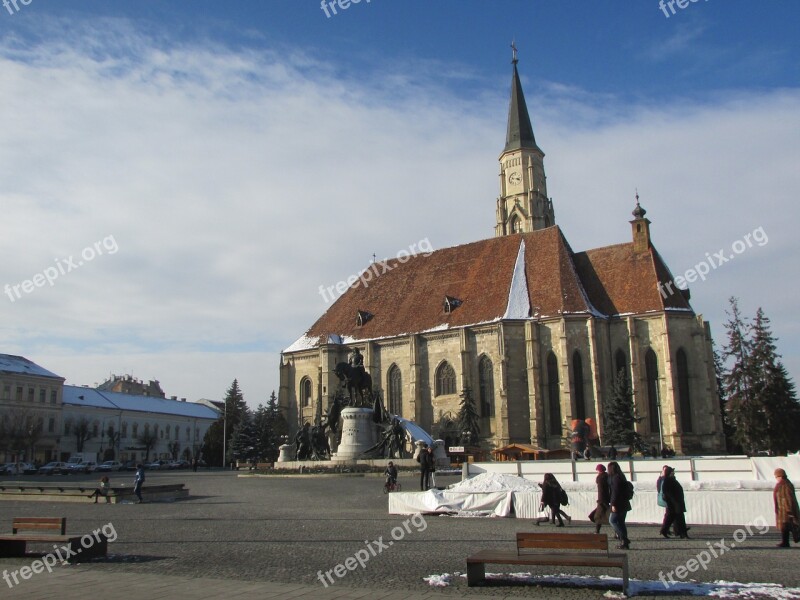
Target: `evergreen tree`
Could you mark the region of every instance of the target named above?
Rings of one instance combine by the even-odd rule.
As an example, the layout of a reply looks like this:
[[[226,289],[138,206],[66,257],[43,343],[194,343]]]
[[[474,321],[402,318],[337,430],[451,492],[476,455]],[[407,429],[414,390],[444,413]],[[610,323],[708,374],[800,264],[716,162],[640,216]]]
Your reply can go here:
[[[712,349],[716,387],[720,405],[720,410],[721,420],[723,427],[723,433],[725,438],[726,450],[730,455],[743,452],[734,439],[734,429],[731,424],[724,381],[725,373],[722,357],[716,347],[715,343],[712,338]]]
[[[253,418],[256,442],[257,455],[271,462],[276,461],[279,454],[279,448],[283,441],[283,436],[288,434],[288,424],[280,409],[275,392],[273,391],[266,406],[260,404]]]
[[[212,424],[205,435],[201,452],[203,458],[209,465],[222,466],[229,464],[231,455],[230,449],[234,431],[249,412],[238,384],[238,380],[234,379],[226,394],[224,401],[224,410],[216,422]],[[223,461],[223,440],[227,447],[226,454]]]
[[[233,459],[240,461],[248,462],[257,457],[257,437],[253,419],[248,412],[243,414],[239,423],[233,433],[230,448],[230,454]]]
[[[620,369],[614,379],[612,391],[605,404],[603,425],[603,445],[629,446],[632,451],[641,451],[645,449],[645,445],[641,437],[635,430],[635,424],[642,419],[636,416],[630,384],[624,369]]]
[[[465,445],[477,445],[479,441],[480,427],[480,419],[471,393],[471,389],[468,387],[462,390],[461,396],[460,408],[457,416],[457,420],[462,436],[462,443]],[[468,431],[468,435],[463,434]]]
[[[770,328],[770,321],[765,315],[763,310],[759,308],[752,326],[751,363],[754,375],[752,394],[759,408],[759,423],[763,423],[767,435],[760,440],[760,447],[767,450],[771,455],[784,454],[790,450],[796,450],[798,446],[797,428],[800,421],[798,414],[800,410],[797,400],[794,385],[780,360],[780,356],[777,352],[775,340]]]
[[[730,306],[729,318],[725,325],[729,341],[723,352],[723,357],[730,365],[724,376],[724,387],[730,423],[733,429],[733,440],[747,452],[756,453],[767,432],[766,422],[763,411],[753,396],[754,369],[751,359],[752,344],[749,338],[750,328],[741,315],[736,297],[729,298]]]

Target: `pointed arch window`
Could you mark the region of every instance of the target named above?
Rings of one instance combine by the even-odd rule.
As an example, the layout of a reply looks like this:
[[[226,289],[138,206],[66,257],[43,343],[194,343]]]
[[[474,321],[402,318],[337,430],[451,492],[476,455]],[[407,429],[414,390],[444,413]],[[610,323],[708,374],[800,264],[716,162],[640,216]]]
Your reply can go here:
[[[393,364],[388,371],[388,400],[389,412],[394,415],[402,416],[402,376],[399,367],[395,364]]]
[[[515,234],[522,232],[522,222],[516,215],[512,217],[510,224],[510,231]]]
[[[678,350],[676,358],[677,366],[678,387],[681,428],[683,433],[691,433],[693,428],[690,395],[688,361],[686,353],[682,348]]]
[[[483,355],[479,362],[479,384],[480,406],[480,413],[482,417],[494,417],[494,396],[493,373],[493,365],[490,357]]]
[[[658,381],[659,377],[658,368],[658,361],[656,353],[650,347],[645,356],[645,363],[648,403],[649,419],[648,417],[649,428],[651,433],[657,433],[660,431],[659,416],[659,398]]]
[[[312,382],[308,377],[304,377],[301,382],[300,387],[301,406],[305,406],[306,407],[311,406],[313,388],[312,390]]]
[[[437,369],[435,377],[435,396],[454,394],[456,393],[456,381],[455,372],[452,366],[445,360]]]
[[[548,434],[552,436],[561,434],[561,417],[559,385],[558,363],[555,355],[551,350],[547,357],[547,374],[548,382],[547,386],[548,392]]]
[[[573,379],[575,395],[575,418],[582,420],[586,419],[586,413],[582,359],[580,353],[576,350],[573,355]]]

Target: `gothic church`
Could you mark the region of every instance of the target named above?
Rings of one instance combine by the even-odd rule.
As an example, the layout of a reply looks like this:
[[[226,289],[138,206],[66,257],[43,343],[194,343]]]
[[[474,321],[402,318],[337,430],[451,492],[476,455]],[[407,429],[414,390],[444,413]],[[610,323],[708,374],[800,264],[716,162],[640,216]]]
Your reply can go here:
[[[623,370],[632,388],[639,432],[649,444],[658,445],[661,439],[681,454],[724,452],[709,325],[690,307],[688,290],[664,293],[673,277],[652,243],[648,218],[636,199],[629,242],[575,253],[555,220],[553,204],[547,193],[543,151],[537,146],[514,57],[506,144],[499,158],[501,189],[496,208],[495,237],[397,261],[367,287],[355,283],[281,356],[279,401],[295,425],[314,420],[321,409],[327,409],[339,384],[332,370],[356,346],[364,354],[364,364],[391,412],[415,421],[436,437],[458,438],[455,420],[462,390],[470,388],[481,416],[481,445],[488,450],[518,441],[548,450],[569,446],[570,420],[594,417],[602,440],[604,403],[610,394],[616,372]]]

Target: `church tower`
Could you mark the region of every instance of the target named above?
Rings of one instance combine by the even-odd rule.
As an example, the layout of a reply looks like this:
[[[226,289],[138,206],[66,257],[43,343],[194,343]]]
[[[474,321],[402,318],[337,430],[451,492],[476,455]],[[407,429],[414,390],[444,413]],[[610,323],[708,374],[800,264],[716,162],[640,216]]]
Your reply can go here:
[[[546,180],[543,163],[544,153],[536,144],[517,68],[517,48],[512,43],[513,55],[513,70],[508,120],[506,145],[500,157],[500,181],[501,193],[497,201],[495,237],[523,232],[530,232],[555,225],[554,213],[551,200],[547,197]]]

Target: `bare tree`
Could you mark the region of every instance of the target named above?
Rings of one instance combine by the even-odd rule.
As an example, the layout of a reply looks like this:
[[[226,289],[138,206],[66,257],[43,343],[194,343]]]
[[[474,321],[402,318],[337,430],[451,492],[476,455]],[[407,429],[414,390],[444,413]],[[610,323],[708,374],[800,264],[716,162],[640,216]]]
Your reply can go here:
[[[142,435],[137,438],[137,443],[144,447],[146,452],[145,461],[149,463],[149,453],[156,445],[158,441],[158,429],[155,425],[152,431],[146,427]]]
[[[68,419],[65,425],[65,435],[74,435],[76,440],[76,448],[78,453],[83,452],[85,442],[93,437],[93,433],[90,421],[85,417],[81,417],[77,419]]]

